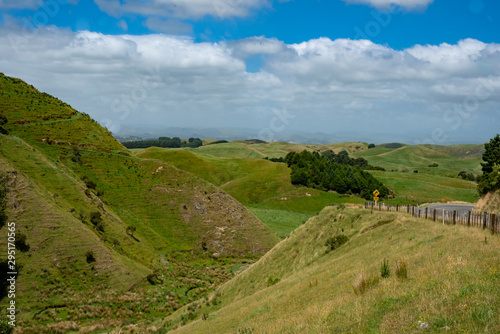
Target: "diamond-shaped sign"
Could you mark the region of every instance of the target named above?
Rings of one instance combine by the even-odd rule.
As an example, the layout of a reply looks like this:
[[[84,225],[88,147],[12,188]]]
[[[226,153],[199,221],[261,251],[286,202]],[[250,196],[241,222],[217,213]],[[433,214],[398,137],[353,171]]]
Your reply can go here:
[[[373,193],[373,195],[377,197],[380,193],[378,190],[375,190]]]

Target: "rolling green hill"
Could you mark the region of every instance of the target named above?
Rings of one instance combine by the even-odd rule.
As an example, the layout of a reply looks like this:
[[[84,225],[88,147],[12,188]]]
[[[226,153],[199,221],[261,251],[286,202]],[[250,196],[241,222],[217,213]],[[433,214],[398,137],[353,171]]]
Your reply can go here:
[[[397,213],[385,213],[329,207],[300,227],[256,263],[222,286],[209,296],[177,311],[161,325],[176,329],[172,333],[365,333],[421,333],[421,326],[428,328],[424,332],[437,333],[445,332],[462,333],[500,332],[500,319],[496,316],[500,310],[500,260],[497,255],[500,250],[499,239],[480,229],[457,226],[447,226]],[[326,242],[330,237],[343,233],[349,240],[339,248],[327,252]],[[388,260],[389,278],[381,277],[383,260]]]
[[[306,220],[315,215],[326,205],[334,202],[339,203],[349,202],[364,203],[361,198],[340,195],[303,187],[294,187],[290,181],[290,169],[283,163],[276,163],[263,159],[241,158],[223,158],[203,153],[198,149],[194,150],[153,148],[149,148],[135,153],[138,158],[156,159],[191,173],[221,188],[247,207],[268,226],[281,236],[287,235]],[[209,145],[214,147],[223,145],[223,151],[230,147],[236,151],[245,143],[235,143]]]
[[[471,202],[477,201],[479,196],[476,190],[477,184],[473,182],[457,179],[458,172],[464,171],[479,175],[481,171],[481,145],[462,145],[446,146],[421,145],[417,146],[405,146],[398,148],[387,148],[379,146],[371,149],[357,152],[352,155],[356,157],[364,157],[370,164],[385,168],[388,172],[375,171],[371,173],[396,192],[399,196],[419,202],[441,201],[443,199]],[[437,164],[437,167],[429,167],[433,164]]]
[[[88,331],[117,327],[126,321],[132,322],[164,316],[196,296],[201,296],[232,276],[232,268],[239,263],[253,261],[269,250],[280,239],[242,205],[221,189],[191,174],[159,161],[134,157],[104,129],[86,115],[79,113],[59,100],[37,90],[21,81],[0,75],[0,107],[8,122],[3,126],[11,135],[0,135],[0,172],[7,172],[10,177],[9,221],[15,221],[18,232],[26,235],[30,250],[24,253],[18,252],[18,263],[22,266],[18,280],[19,327],[35,333],[54,333],[83,328]],[[1,239],[0,244],[6,250],[6,239]]]

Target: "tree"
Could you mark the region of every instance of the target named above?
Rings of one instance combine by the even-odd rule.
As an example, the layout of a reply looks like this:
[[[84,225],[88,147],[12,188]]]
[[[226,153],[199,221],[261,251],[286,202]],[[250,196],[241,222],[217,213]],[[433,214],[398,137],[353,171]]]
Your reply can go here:
[[[483,173],[486,174],[491,173],[495,164],[500,164],[500,136],[498,133],[495,137],[490,140],[490,142],[485,144],[485,151],[482,156],[482,159],[486,162],[481,164]]]
[[[375,146],[376,145],[372,143],[368,145],[368,149],[374,148]]]
[[[483,175],[480,182],[478,184],[478,190],[479,194],[484,195],[489,192],[492,192],[497,190],[500,189],[500,165],[496,164],[490,173]]]

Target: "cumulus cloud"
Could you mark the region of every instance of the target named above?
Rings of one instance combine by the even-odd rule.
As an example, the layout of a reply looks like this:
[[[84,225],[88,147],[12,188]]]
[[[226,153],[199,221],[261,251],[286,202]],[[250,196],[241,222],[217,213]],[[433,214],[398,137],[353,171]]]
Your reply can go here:
[[[268,0],[154,0],[148,1],[147,7],[142,0],[132,0],[124,2],[119,0],[94,0],[100,9],[111,15],[120,16],[125,13],[134,13],[149,16],[153,15],[167,17],[174,17],[182,19],[191,18],[198,19],[208,15],[219,18],[244,17],[248,15],[254,10],[264,7],[269,6]]]
[[[455,131],[458,116],[469,127],[493,127],[495,122],[490,119],[500,105],[500,46],[471,39],[463,40],[454,45],[417,45],[404,50],[397,50],[365,40],[319,38],[295,44],[287,44],[276,39],[256,37],[231,42],[199,43],[190,38],[159,34],[138,36],[126,35],[108,35],[86,31],[76,32],[46,26],[23,36],[23,29],[4,28],[0,33],[0,72],[21,78],[42,90],[59,97],[104,123],[108,122],[116,133],[122,125],[144,124],[153,126],[267,128],[276,110],[286,110],[295,117],[287,126],[288,130],[335,132],[344,129],[368,130],[374,128],[392,133],[395,129],[407,134],[412,131],[431,132],[437,125]],[[245,59],[256,55],[263,55],[263,68],[256,73],[247,73]]]
[[[404,8],[408,10],[420,9],[425,8],[435,0],[343,0],[348,3],[359,4],[365,4],[379,9],[384,8],[388,8],[396,6],[397,7]]]

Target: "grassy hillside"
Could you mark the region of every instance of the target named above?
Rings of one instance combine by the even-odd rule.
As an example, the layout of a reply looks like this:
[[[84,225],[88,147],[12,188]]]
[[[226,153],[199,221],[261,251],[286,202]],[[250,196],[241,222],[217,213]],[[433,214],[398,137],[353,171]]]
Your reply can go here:
[[[481,171],[480,165],[481,157],[477,156],[469,158],[462,158],[447,154],[442,147],[438,150],[425,146],[420,145],[418,146],[405,146],[395,149],[381,147],[377,147],[367,150],[357,152],[353,154],[356,157],[364,157],[370,164],[383,167],[387,170],[403,171],[404,170],[411,172],[417,170],[421,173],[451,177],[456,177],[459,172],[463,170],[477,174]],[[439,167],[428,167],[434,163],[438,163]],[[448,152],[454,151],[452,146]]]
[[[279,241],[278,237],[236,200],[219,188],[191,174],[160,161],[133,157],[105,130],[87,116],[79,113],[60,101],[36,90],[18,79],[9,78],[1,75],[0,105],[9,122],[4,126],[11,135],[0,135],[0,172],[7,171],[11,177],[9,220],[15,221],[19,232],[26,235],[31,250],[19,254],[19,262],[22,266],[17,284],[20,292],[17,301],[21,310],[18,320],[26,332],[43,333],[67,332],[68,327],[90,331],[118,326],[125,321],[131,323],[166,315],[197,296],[201,296],[232,276],[234,265],[254,261]],[[0,241],[2,249],[6,248],[5,239]]]
[[[152,147],[138,152],[136,156],[140,158],[155,159],[165,162],[183,170],[187,171],[220,187],[240,202],[244,204],[260,219],[268,226],[281,236],[285,236],[309,218],[315,215],[325,206],[333,202],[340,203],[348,202],[363,203],[360,198],[339,195],[302,187],[294,187],[290,181],[290,169],[283,163],[276,163],[262,159],[240,158],[223,158],[201,153],[196,149],[196,154],[190,150],[176,149],[165,149]],[[236,151],[244,143],[215,144],[213,147],[221,145],[227,146],[231,144]]]
[[[478,176],[481,172],[481,145],[456,145],[452,146],[421,145],[417,146],[404,146],[397,148],[389,148],[381,146],[354,153],[354,157],[363,157],[371,164],[385,168],[388,172],[375,171],[371,173],[396,192],[398,196],[419,202],[438,201],[444,198],[458,201],[475,202],[479,197],[476,190],[476,183],[462,180],[457,178],[459,171],[466,171]],[[437,167],[428,167],[433,164],[437,164]],[[413,172],[417,170],[417,175]],[[401,198],[396,200],[401,201]]]
[[[0,73],[0,110],[7,116],[8,122],[5,127],[11,134],[33,142],[43,142],[54,145],[73,145],[81,148],[96,149],[112,152],[126,150],[123,146],[115,140],[110,132],[99,125],[87,115],[79,112],[60,100],[45,93],[40,92],[35,88],[19,79],[9,77]]]
[[[460,226],[445,226],[428,221],[416,219],[404,214],[372,212],[365,210],[347,210],[337,207],[327,207],[321,213],[296,230],[261,259],[204,300],[199,300],[169,316],[163,324],[169,328],[177,328],[172,333],[411,333],[420,332],[420,326],[428,326],[426,332],[439,333],[446,331],[458,333],[500,332],[500,291],[498,287],[500,280],[499,238],[479,229]],[[325,244],[330,237],[342,233],[350,239],[339,248],[328,252]],[[384,260],[388,261],[390,276],[386,278],[381,277],[381,267]],[[401,269],[396,275],[397,263]],[[406,264],[406,276],[403,269]]]
[[[459,201],[463,201],[472,203],[478,200],[479,196],[476,189],[477,183],[459,179],[440,176],[436,175],[392,172],[373,171],[372,174],[389,187],[396,192],[398,196],[418,202],[431,202],[440,201],[444,199]],[[395,202],[402,199],[398,198],[388,202]]]
[[[294,144],[281,142],[261,143],[254,144],[243,141],[232,141],[234,142],[204,146],[190,150],[200,155],[207,154],[223,158],[262,158],[266,157],[273,158],[283,157],[290,152],[300,152],[304,150],[317,150],[322,151],[331,149],[336,153],[345,150],[349,153],[353,153],[359,151],[366,150],[368,145],[365,143],[343,143],[328,145],[316,145]]]

